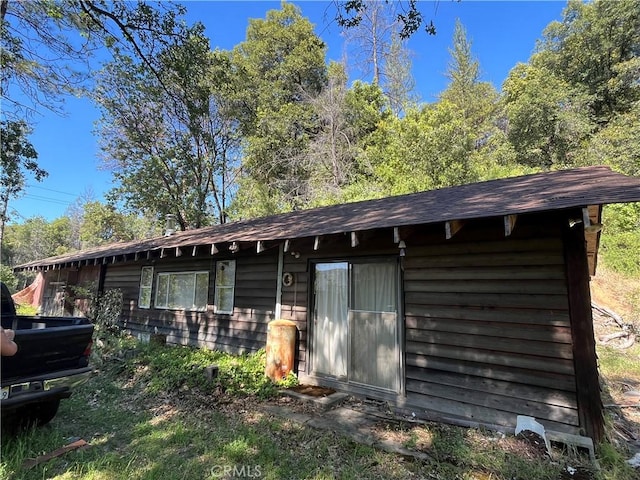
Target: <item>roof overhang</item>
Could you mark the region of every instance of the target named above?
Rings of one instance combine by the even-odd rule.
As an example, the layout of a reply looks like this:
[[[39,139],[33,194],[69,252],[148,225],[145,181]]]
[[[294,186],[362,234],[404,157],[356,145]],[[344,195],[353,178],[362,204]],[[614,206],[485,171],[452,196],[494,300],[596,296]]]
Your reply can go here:
[[[583,214],[573,221],[581,221],[587,239],[590,270],[595,273],[600,234],[602,205],[640,201],[640,179],[619,174],[606,167],[586,167],[577,169],[535,174],[476,183],[405,195],[305,210],[174,233],[173,235],[98,247],[35,261],[14,267],[14,271],[30,271],[106,264],[154,257],[196,255],[204,249],[213,255],[222,252],[234,252],[251,247],[259,254],[270,246],[284,244],[298,238],[320,238],[336,234],[349,234],[352,244],[357,243],[359,232],[388,228],[396,232],[401,227],[442,223],[446,238],[452,238],[467,220],[502,217],[504,221],[505,236],[509,236],[516,224],[519,215],[542,212],[578,210]]]

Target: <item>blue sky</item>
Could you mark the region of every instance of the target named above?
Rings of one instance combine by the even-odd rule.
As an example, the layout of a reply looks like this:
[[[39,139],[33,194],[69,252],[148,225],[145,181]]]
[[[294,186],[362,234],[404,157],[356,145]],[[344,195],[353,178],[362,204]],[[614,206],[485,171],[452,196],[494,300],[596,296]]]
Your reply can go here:
[[[419,31],[410,40],[408,46],[413,53],[413,72],[418,92],[424,102],[433,101],[446,85],[445,76],[456,18],[460,19],[472,43],[472,51],[480,63],[482,80],[492,82],[498,89],[516,63],[528,61],[544,28],[553,20],[560,20],[566,1],[503,1],[441,0],[418,2],[426,20],[432,19],[437,29],[437,36],[430,36]],[[66,117],[46,115],[38,119],[30,140],[38,152],[38,164],[50,173],[42,182],[28,181],[25,195],[9,204],[12,214],[12,223],[23,223],[25,219],[40,215],[49,221],[63,216],[68,207],[80,197],[89,197],[102,201],[104,195],[112,186],[110,173],[102,169],[97,142],[93,135],[94,123],[98,117],[98,112],[87,99],[70,98],[65,103]],[[205,26],[213,48],[229,49],[244,40],[249,18],[263,18],[268,10],[279,7],[281,2],[261,1],[223,1],[193,0],[185,2],[188,12],[187,21],[201,21]],[[340,60],[345,52],[339,27],[333,21],[335,10],[331,1],[293,1],[316,26],[316,32],[328,46],[327,60]]]

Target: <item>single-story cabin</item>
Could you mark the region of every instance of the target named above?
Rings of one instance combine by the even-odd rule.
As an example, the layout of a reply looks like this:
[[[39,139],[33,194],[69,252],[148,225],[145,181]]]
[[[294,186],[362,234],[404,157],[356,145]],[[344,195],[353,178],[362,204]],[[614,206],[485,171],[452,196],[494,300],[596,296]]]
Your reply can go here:
[[[588,167],[495,180],[400,196],[306,210],[168,234],[163,237],[99,247],[16,266],[15,271],[41,271],[45,281],[43,299],[53,309],[61,306],[63,288],[94,282],[100,292],[118,288],[123,294],[121,321],[134,335],[165,334],[169,343],[194,345],[234,352],[252,352],[266,346],[268,322],[281,318],[296,322],[298,337],[294,370],[302,382],[317,384],[389,402],[394,408],[425,418],[465,425],[482,425],[507,431],[515,427],[518,414],[534,417],[548,429],[598,439],[603,435],[603,415],[591,311],[589,282],[596,269],[603,204],[640,201],[640,179],[615,173],[607,167]]]

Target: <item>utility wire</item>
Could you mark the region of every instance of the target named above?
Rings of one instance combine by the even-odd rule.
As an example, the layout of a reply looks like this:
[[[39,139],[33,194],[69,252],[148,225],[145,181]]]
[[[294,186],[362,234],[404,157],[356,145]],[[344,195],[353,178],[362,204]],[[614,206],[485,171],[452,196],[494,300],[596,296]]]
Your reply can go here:
[[[61,205],[70,205],[72,202],[51,197],[48,197],[30,194],[26,194],[20,197],[21,198],[26,198],[34,200],[43,201],[44,201]]]
[[[76,197],[80,196],[80,195],[72,193],[66,192],[61,191],[47,188],[36,185],[26,185],[26,188],[32,188],[49,191],[52,192],[71,196]]]

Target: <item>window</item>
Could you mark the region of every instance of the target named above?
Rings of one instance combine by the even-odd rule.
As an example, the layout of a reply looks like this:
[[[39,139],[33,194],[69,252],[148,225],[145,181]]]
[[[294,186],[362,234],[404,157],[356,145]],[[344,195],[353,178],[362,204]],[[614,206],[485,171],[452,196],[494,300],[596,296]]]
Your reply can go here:
[[[200,272],[158,273],[155,302],[155,308],[175,309],[194,310],[205,311],[207,304],[209,277],[209,273],[205,271]]]
[[[215,296],[214,300],[215,308],[215,313],[228,314],[232,314],[234,305],[235,273],[236,267],[235,260],[217,261],[216,264]]]
[[[153,267],[149,266],[145,267],[142,267],[140,281],[138,307],[146,309],[150,308],[151,303],[151,299],[153,279]]]

